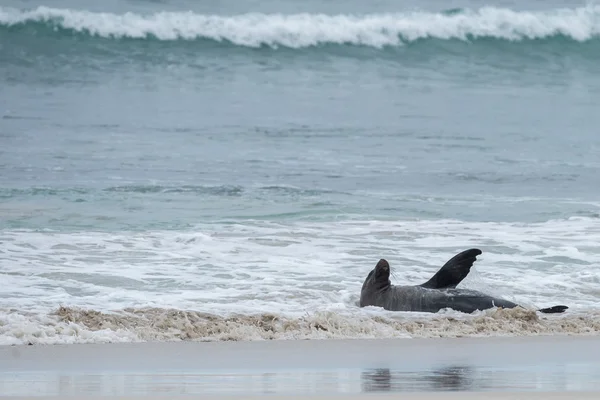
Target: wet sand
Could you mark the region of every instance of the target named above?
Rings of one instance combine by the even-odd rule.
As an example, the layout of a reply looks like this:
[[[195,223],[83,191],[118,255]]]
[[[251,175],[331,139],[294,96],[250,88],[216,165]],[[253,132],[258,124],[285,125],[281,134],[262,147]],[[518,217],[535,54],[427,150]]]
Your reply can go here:
[[[124,398],[242,398],[274,397],[281,398],[354,398],[361,399],[399,397],[410,399],[525,399],[600,398],[600,336],[541,336],[535,337],[428,339],[316,340],[235,342],[168,342],[60,345],[8,346],[0,348],[0,393],[4,396],[46,397],[57,398],[74,397],[88,399],[99,397]]]
[[[281,395],[231,396],[220,396],[206,395],[190,396],[186,395],[180,396],[176,395],[162,396],[135,396],[107,397],[114,400],[135,400],[148,399],[157,400],[180,399],[206,399],[233,400],[253,400],[273,398],[291,400],[335,400],[339,399],[372,400],[404,399],[409,400],[520,400],[563,400],[576,399],[587,400],[598,399],[598,392],[592,392],[471,392],[443,392],[429,393],[375,394],[322,395]],[[0,395],[0,398],[7,399],[34,400],[40,397],[23,397],[11,396],[5,397]],[[80,397],[71,397],[86,400],[106,399],[106,396],[90,396]],[[55,397],[42,397],[46,400],[68,398],[68,396],[57,396]]]

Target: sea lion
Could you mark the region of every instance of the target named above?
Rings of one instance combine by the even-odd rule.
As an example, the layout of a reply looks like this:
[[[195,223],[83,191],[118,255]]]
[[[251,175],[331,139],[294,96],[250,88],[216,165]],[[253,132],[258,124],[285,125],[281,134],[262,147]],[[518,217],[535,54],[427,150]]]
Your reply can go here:
[[[437,312],[442,309],[448,308],[466,313],[471,313],[477,310],[483,310],[495,307],[508,308],[513,308],[520,305],[507,300],[490,296],[475,290],[455,288],[468,274],[478,255],[483,253],[478,249],[468,249],[456,255],[444,264],[438,272],[428,281],[420,285],[408,286],[392,285],[389,279],[390,271],[389,263],[384,259],[380,259],[376,266],[368,275],[363,284],[359,303],[360,307],[371,306],[378,306],[390,311]],[[566,306],[559,305],[553,307],[536,310],[544,313],[563,313],[568,307]]]

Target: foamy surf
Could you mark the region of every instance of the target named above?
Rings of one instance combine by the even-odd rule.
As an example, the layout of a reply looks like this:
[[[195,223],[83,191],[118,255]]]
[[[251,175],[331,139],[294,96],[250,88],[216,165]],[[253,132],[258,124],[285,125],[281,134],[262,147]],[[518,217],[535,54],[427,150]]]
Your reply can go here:
[[[469,40],[479,38],[491,38],[507,40],[542,39],[559,35],[581,42],[597,37],[600,31],[600,6],[590,5],[585,7],[556,9],[545,11],[515,11],[503,8],[485,7],[475,10],[468,9],[451,13],[414,12],[359,15],[291,14],[292,15],[254,13],[229,16],[205,15],[188,12],[162,12],[146,15],[131,13],[119,14],[52,8],[43,6],[27,11],[0,6],[0,25],[11,27],[31,23],[38,23],[55,30],[66,30],[106,38],[130,38],[137,39],[153,37],[162,40],[188,40],[203,39],[229,42],[239,46],[256,47],[262,46],[300,48],[328,44],[349,44],[375,47],[396,46],[426,38]]]
[[[466,335],[583,334],[597,332],[599,315],[597,308],[600,254],[597,245],[600,241],[600,225],[596,218],[573,218],[539,223],[492,223],[445,220],[286,222],[250,221],[202,225],[188,231],[98,232],[76,232],[5,230],[0,233],[2,249],[0,300],[0,342],[4,344],[161,340],[237,340],[462,336]],[[417,284],[425,282],[454,254],[472,246],[483,250],[470,274],[460,285],[512,300],[529,310],[561,304],[570,306],[564,316],[539,315],[532,311],[486,311],[473,316],[449,311],[430,315],[385,312],[356,306],[362,282],[380,257],[391,262],[393,284]]]
[[[95,310],[65,307],[61,307],[46,315],[33,315],[11,310],[0,310],[0,345],[88,343],[163,341],[243,341],[266,340],[398,338],[430,338],[553,335],[587,335],[600,333],[600,312],[582,314],[570,313],[563,315],[543,316],[533,311],[520,308],[507,310],[493,309],[468,315],[450,311],[430,315],[403,313],[394,314],[376,311],[357,313],[316,312],[295,318],[266,313],[250,315],[235,314],[223,316],[186,310],[153,308],[127,309],[110,312],[100,312]]]

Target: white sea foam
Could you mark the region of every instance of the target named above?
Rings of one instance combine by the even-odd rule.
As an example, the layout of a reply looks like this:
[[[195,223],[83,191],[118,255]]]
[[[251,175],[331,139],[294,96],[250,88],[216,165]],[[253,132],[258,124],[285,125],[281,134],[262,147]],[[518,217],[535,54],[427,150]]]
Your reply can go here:
[[[372,46],[378,48],[388,45],[394,46],[424,38],[455,39],[465,40],[471,37],[487,37],[514,40],[541,38],[557,35],[563,35],[578,41],[589,40],[600,33],[600,6],[590,5],[583,7],[530,12],[490,7],[453,13],[415,12],[357,15],[291,14],[293,15],[255,13],[230,16],[204,15],[190,12],[164,12],[148,15],[130,13],[118,14],[40,7],[27,11],[4,7],[0,7],[0,24],[12,25],[30,22],[42,22],[53,26],[104,37],[144,38],[152,35],[161,40],[194,39],[200,38],[221,41],[226,40],[237,45],[255,47],[263,45],[299,48],[323,44],[348,44]]]
[[[149,308],[116,310],[109,314],[87,309],[61,307],[47,315],[24,314],[14,310],[0,310],[0,345],[25,344],[105,343],[118,342],[163,341],[223,341],[383,338],[477,337],[496,336],[569,335],[596,335],[600,333],[600,315],[597,311],[584,313],[578,312],[563,315],[541,316],[534,311],[519,308],[507,310],[493,309],[475,313],[471,315],[449,312],[427,315],[419,313],[389,313],[372,310],[361,312],[313,312],[297,318],[271,314],[233,315],[224,316],[173,309]]]
[[[200,226],[188,232],[168,231],[104,233],[100,232],[1,231],[0,343],[144,340],[221,340],[347,337],[403,337],[447,335],[476,335],[598,332],[599,315],[597,305],[600,294],[600,219],[573,218],[534,224],[514,223],[476,223],[447,220],[427,221],[353,221],[322,223],[297,222],[271,223],[258,221]],[[542,317],[534,326],[523,322],[536,314],[507,314],[500,325],[478,324],[476,317],[452,311],[433,315],[418,315],[422,329],[410,328],[412,315],[357,308],[361,283],[380,257],[391,261],[394,284],[418,284],[430,278],[444,262],[458,252],[474,246],[484,250],[470,275],[459,286],[474,288],[518,302],[528,309],[564,304],[570,307],[565,315]],[[264,329],[265,320],[276,319],[275,327]],[[494,314],[488,311],[479,317]]]

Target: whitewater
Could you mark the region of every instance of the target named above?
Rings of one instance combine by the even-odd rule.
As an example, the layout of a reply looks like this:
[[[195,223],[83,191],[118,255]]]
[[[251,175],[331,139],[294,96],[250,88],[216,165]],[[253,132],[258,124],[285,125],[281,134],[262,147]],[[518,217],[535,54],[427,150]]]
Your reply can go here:
[[[282,224],[263,222],[199,227],[189,232],[97,233],[65,233],[46,231],[5,231],[1,234],[4,284],[0,292],[0,328],[2,344],[166,340],[238,340],[320,338],[480,336],[484,335],[596,333],[600,325],[596,305],[600,273],[594,266],[600,262],[597,244],[600,239],[600,228],[594,219],[577,218],[536,224],[463,223],[459,221],[370,221]],[[471,287],[518,302],[525,308],[513,310],[490,310],[469,315],[447,310],[435,315],[387,312],[377,308],[359,309],[357,302],[363,280],[380,257],[391,262],[394,284],[419,284],[430,278],[454,253],[469,247],[481,247],[484,252],[460,287]],[[536,307],[565,304],[571,307],[564,316],[537,316]]]
[[[454,10],[446,13],[415,12],[356,15],[333,15],[304,13],[291,15],[254,13],[230,16],[203,15],[192,12],[161,12],[145,15],[128,12],[123,14],[103,13],[53,8],[42,6],[26,11],[0,6],[0,27],[17,28],[36,22],[56,31],[63,30],[107,38],[125,38],[138,39],[154,37],[160,40],[179,40],[209,39],[216,41],[227,41],[236,45],[254,47],[261,46],[299,48],[329,44],[349,44],[375,47],[396,46],[428,38],[469,40],[480,38],[490,38],[514,41],[528,39],[542,39],[555,36],[561,36],[581,42],[596,38],[600,32],[600,6],[591,5],[572,9],[567,8],[535,12],[514,11],[506,8],[484,7],[477,9]]]

